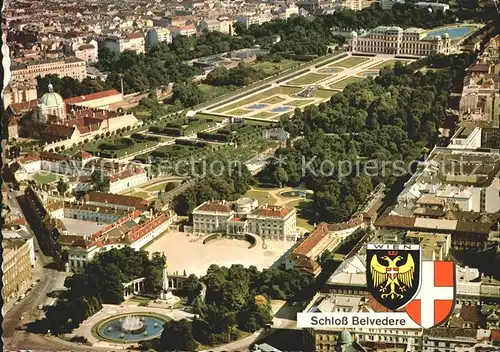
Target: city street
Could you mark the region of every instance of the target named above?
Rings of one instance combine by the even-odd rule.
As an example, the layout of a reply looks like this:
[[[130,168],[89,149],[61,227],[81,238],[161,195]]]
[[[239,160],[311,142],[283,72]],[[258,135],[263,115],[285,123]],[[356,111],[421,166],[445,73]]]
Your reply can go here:
[[[39,305],[44,305],[48,299],[47,294],[55,290],[60,290],[64,288],[64,281],[68,274],[51,268],[51,258],[44,256],[38,247],[36,239],[34,239],[35,248],[38,259],[33,270],[33,276],[32,283],[39,279],[39,281],[26,296],[24,299],[20,300],[19,304],[14,305],[16,299],[12,299],[4,309],[9,311],[4,315],[3,328],[3,334],[4,350],[12,349],[29,348],[31,342],[36,340],[40,341],[44,337],[26,333],[20,329],[25,324],[40,318],[42,311],[37,309]],[[52,346],[51,342],[44,346]],[[29,285],[25,287],[28,289]]]

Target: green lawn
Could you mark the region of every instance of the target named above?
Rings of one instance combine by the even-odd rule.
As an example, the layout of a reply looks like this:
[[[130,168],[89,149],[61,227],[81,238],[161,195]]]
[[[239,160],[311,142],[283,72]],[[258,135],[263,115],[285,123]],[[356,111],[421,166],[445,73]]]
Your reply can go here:
[[[196,113],[195,117],[198,118],[211,119],[217,121],[222,121],[226,119],[227,117],[217,115],[213,115],[208,113]]]
[[[264,191],[252,190],[248,190],[244,197],[248,197],[253,198],[258,200],[259,204],[259,205],[266,204],[267,204],[271,205],[276,203],[276,202],[275,198],[271,196],[268,192]]]
[[[237,110],[233,110],[226,113],[228,114],[238,116],[243,116],[251,112],[250,110],[242,109],[235,109]]]
[[[145,199],[151,198],[151,194],[144,192],[138,191],[140,192],[135,192],[131,194],[128,195],[136,197],[140,198]]]
[[[272,104],[276,104],[284,101],[287,100],[278,96],[273,96],[269,98],[261,101],[258,103]]]
[[[286,106],[287,105],[297,107],[303,106],[308,104],[314,102],[314,100],[298,99],[295,100],[287,102]]]
[[[50,183],[56,181],[57,181],[60,176],[56,174],[49,172],[45,171],[41,171],[33,175],[32,176],[35,181],[39,184],[43,184]]]
[[[164,190],[167,183],[172,182],[170,181],[164,181],[166,182],[161,182],[147,187],[143,189],[149,192],[162,191]],[[173,182],[177,184],[179,183],[177,182]]]
[[[291,81],[287,82],[287,84],[294,85],[304,85],[311,84],[329,76],[330,75],[326,75],[314,73],[310,73]]]
[[[335,89],[344,89],[347,85],[361,81],[363,78],[351,76],[344,79],[334,83],[330,85],[330,88]]]
[[[356,57],[353,56],[338,62],[336,62],[328,66],[337,66],[346,68],[350,68],[362,63],[366,62],[371,59],[370,58],[360,57]]]
[[[264,111],[262,112],[258,112],[260,113],[250,116],[252,117],[263,118],[267,118],[275,116],[277,114],[273,113]]]
[[[338,67],[328,67],[320,69],[319,68],[318,72],[326,74],[335,74],[343,71],[345,69]]]
[[[305,199],[300,199],[296,200],[290,202],[286,204],[287,207],[292,208],[296,208],[297,212],[296,223],[297,227],[301,227],[311,232],[314,228],[314,226],[308,222],[308,213],[310,213],[309,208],[310,208],[311,200],[309,199],[303,200]]]
[[[338,93],[337,91],[328,90],[324,89],[319,89],[314,92],[315,97],[326,99],[328,99],[332,96]]]
[[[300,62],[292,60],[284,59],[279,62],[275,63],[276,62],[262,61],[255,61],[249,64],[252,67],[258,69],[262,69],[265,73],[270,75],[279,73],[280,72],[291,68],[300,64]]]
[[[404,65],[408,64],[411,61],[405,60],[400,60],[392,59],[376,65],[372,67],[369,68],[372,69],[380,69],[384,67],[387,67],[392,68],[396,62],[400,62]]]
[[[213,112],[224,112],[239,108],[239,107],[251,104],[270,97],[279,94],[289,95],[297,93],[303,89],[296,87],[289,87],[285,86],[283,87],[278,87],[266,90],[251,96],[243,99],[239,101],[217,109]]]

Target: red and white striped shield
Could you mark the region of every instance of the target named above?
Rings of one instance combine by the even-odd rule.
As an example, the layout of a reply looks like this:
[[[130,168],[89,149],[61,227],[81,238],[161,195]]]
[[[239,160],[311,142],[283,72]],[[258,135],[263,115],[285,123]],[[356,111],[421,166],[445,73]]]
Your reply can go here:
[[[455,303],[456,286],[455,273],[455,266],[453,262],[449,261],[423,261],[421,273],[422,278],[420,290],[414,299],[407,304],[404,308],[410,318],[425,329],[431,328],[440,324],[448,318],[453,311]]]

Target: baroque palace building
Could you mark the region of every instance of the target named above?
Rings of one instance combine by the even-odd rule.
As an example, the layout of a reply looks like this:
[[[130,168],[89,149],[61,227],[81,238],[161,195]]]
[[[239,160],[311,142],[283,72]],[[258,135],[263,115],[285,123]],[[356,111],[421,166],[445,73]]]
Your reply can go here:
[[[354,32],[351,33],[351,37],[348,42],[350,50],[355,53],[371,53],[395,55],[426,56],[436,53],[450,53],[451,41],[450,36],[446,33],[442,36],[430,36],[426,30],[419,28],[408,28],[404,30],[400,27],[379,26],[368,32],[361,34]]]
[[[203,233],[224,232],[229,234],[248,233],[259,235],[272,240],[277,240],[294,241],[297,235],[296,224],[296,210],[281,206],[267,204],[259,206],[257,200],[249,198],[241,198],[233,204],[226,201],[208,201],[203,203],[193,210],[193,233]]]

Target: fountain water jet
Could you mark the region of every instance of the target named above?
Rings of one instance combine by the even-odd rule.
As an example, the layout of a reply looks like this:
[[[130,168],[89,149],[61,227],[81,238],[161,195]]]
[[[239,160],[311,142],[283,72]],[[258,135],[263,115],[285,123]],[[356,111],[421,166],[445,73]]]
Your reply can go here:
[[[145,326],[143,322],[141,321],[140,317],[134,316],[127,316],[123,321],[121,326],[121,330],[124,332],[134,334],[139,334],[145,330]]]

